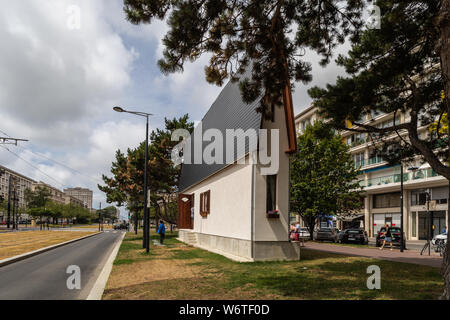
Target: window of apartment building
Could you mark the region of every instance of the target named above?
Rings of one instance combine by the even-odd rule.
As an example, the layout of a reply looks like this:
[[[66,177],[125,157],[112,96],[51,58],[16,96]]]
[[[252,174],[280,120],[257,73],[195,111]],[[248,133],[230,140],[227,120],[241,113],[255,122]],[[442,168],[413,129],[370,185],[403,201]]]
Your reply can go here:
[[[385,114],[384,112],[376,110],[370,110],[370,115],[371,119],[373,119]]]
[[[363,152],[361,153],[355,154],[354,157],[355,167],[357,168],[361,167],[365,165],[365,153]]]
[[[447,204],[447,200],[449,192],[449,188],[447,187],[440,187],[436,188],[433,188],[431,191],[431,200],[437,201],[435,202],[438,204]]]
[[[276,191],[277,179],[277,175],[268,175],[270,176],[266,176],[266,190],[267,188],[266,195],[266,210],[267,212],[271,212],[276,210]]]
[[[390,208],[399,207],[401,206],[400,193],[389,193],[385,194],[373,195],[373,208]]]
[[[380,153],[376,151],[372,151],[369,155],[369,165],[373,164],[377,164],[382,162],[384,161]]]
[[[358,133],[347,137],[346,142],[347,145],[352,146],[357,146],[365,143],[366,141],[366,134],[364,133]]]
[[[210,214],[210,191],[206,191],[208,192],[201,193],[200,196],[200,215],[203,217],[208,217],[206,216]]]
[[[415,190],[411,192],[411,205],[414,206],[421,205],[425,205],[427,200],[426,190]]]
[[[394,119],[392,118],[393,119],[386,120],[376,125],[376,127],[382,129],[380,128],[385,128],[390,127],[394,125]],[[397,125],[401,123],[401,119],[400,116],[397,116],[395,119],[395,125]]]

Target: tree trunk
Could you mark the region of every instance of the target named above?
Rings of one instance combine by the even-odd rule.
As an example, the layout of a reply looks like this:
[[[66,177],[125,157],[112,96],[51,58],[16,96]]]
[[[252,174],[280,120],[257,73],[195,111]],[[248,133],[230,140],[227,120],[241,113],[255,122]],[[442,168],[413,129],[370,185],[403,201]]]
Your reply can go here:
[[[450,117],[450,105],[449,101],[450,95],[450,0],[442,0],[440,14],[438,21],[438,27],[440,31],[440,39],[439,48],[441,64],[441,68],[444,90],[444,101],[447,112],[447,121]],[[441,269],[441,274],[444,278],[444,292],[440,298],[443,300],[450,300],[450,242],[448,238],[446,246],[443,256],[443,261]],[[450,201],[449,200],[447,218],[447,229],[450,225],[449,217],[450,213]],[[449,185],[449,198],[450,200],[450,184]],[[449,140],[449,149],[450,147],[450,138]],[[448,234],[448,228],[447,230],[447,236]]]
[[[313,241],[314,239],[314,235],[313,235],[315,224],[315,218],[314,220],[313,216],[310,216],[308,227],[310,234],[310,240]]]
[[[444,278],[444,291],[440,298],[442,300],[450,300],[450,246],[449,242],[450,243],[449,239],[447,239],[447,242],[443,256],[443,262],[441,268],[441,274]],[[448,201],[448,209],[446,225],[447,229],[447,237],[448,237],[448,227],[450,224],[449,222],[450,218],[450,201]],[[450,181],[449,184],[449,190],[448,199],[450,199]]]

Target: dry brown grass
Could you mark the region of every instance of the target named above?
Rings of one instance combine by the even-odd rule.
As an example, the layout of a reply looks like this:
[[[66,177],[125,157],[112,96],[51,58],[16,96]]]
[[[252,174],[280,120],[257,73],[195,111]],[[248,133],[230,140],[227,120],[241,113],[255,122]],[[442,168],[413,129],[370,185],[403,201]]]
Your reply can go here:
[[[89,232],[52,231],[31,231],[29,232],[20,232],[0,234],[0,260],[8,258],[22,254],[67,241],[83,237],[89,235]]]

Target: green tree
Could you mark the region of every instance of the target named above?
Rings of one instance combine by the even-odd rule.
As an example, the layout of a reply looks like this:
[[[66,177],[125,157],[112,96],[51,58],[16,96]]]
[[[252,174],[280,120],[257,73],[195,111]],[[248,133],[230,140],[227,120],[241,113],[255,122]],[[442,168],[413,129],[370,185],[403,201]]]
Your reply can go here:
[[[379,0],[375,2],[381,9],[381,29],[366,30],[354,44],[348,56],[340,56],[337,61],[352,77],[338,78],[336,85],[328,85],[326,89],[313,88],[309,92],[325,117],[331,120],[330,124],[335,128],[367,133],[376,146],[381,144],[380,150],[385,158],[392,163],[397,163],[402,159],[410,159],[419,155],[432,166],[435,171],[448,179],[450,178],[450,167],[447,163],[449,156],[449,143],[448,134],[445,130],[441,130],[442,126],[448,127],[448,120],[445,114],[449,112],[448,93],[444,99],[442,93],[448,85],[448,68],[445,64],[445,55],[450,55],[450,47],[445,53],[441,50],[444,45],[441,40],[442,26],[441,19],[443,7],[447,6],[447,19],[450,19],[448,1],[400,1]],[[398,114],[404,113],[410,116],[402,123],[397,121],[388,126],[381,128],[361,120],[365,114],[374,115],[381,112]],[[435,128],[436,133],[421,137],[419,128],[431,125]],[[386,140],[390,135],[397,135],[396,139]],[[348,120],[351,125],[345,125]]]
[[[346,37],[351,34],[356,37],[364,22],[361,14],[366,1],[356,0],[344,2],[337,0],[317,1],[295,0],[237,0],[233,1],[221,0],[184,0],[180,1],[164,0],[124,0],[124,7],[128,20],[133,24],[152,23],[154,19],[167,19],[169,30],[163,40],[165,48],[163,59],[159,61],[159,66],[163,73],[169,73],[183,71],[185,61],[196,61],[201,55],[206,53],[211,56],[209,65],[205,67],[206,81],[221,86],[226,78],[236,81],[248,70],[252,72],[241,79],[240,85],[244,102],[250,103],[263,96],[259,110],[269,116],[273,113],[273,106],[286,103],[290,96],[284,94],[294,80],[306,83],[311,81],[311,64],[302,58],[305,47],[311,47],[323,58],[322,63],[327,64],[336,45],[344,43]]]
[[[352,213],[361,208],[361,187],[357,179],[358,171],[348,151],[348,147],[344,144],[340,135],[336,135],[331,128],[321,122],[317,122],[313,125],[309,125],[304,132],[298,139],[298,152],[291,161],[291,210],[299,214],[307,225],[312,239],[314,228],[320,215],[346,215]]]
[[[310,94],[323,114],[335,128],[366,133],[384,158],[392,164],[412,160],[418,156],[422,161],[427,162],[439,174],[450,180],[450,140],[448,134],[448,115],[450,111],[450,0],[400,1],[379,0],[375,2],[381,9],[381,29],[367,30],[354,42],[348,56],[340,56],[337,61],[352,76],[338,79],[335,85],[328,85],[326,89],[312,88]],[[401,122],[397,121],[386,127],[382,128],[360,120],[364,114],[375,114],[380,112],[393,113],[395,120],[398,113],[407,114],[406,121]],[[445,291],[442,297],[450,301],[450,241],[444,253],[443,265],[441,272],[445,279]],[[420,127],[429,126],[432,134],[420,135]],[[395,139],[385,139],[389,136],[395,136]],[[350,126],[345,125],[346,120],[350,121]]]
[[[42,187],[38,187],[33,191],[27,188],[24,192],[25,201],[27,205],[28,210],[27,211],[28,214],[36,219],[38,218],[41,225],[41,230],[42,228],[43,218],[51,216],[52,212],[46,207],[50,200],[51,192],[46,188]]]
[[[178,129],[185,129],[192,133],[194,127],[193,123],[189,121],[188,115],[170,120],[165,119],[165,130],[158,129],[152,132],[150,138],[148,172],[149,189],[151,192],[151,206],[158,206],[159,201],[164,201],[170,195],[178,191],[178,184],[180,172],[180,167],[174,165],[171,159],[171,155],[172,149],[179,143],[171,139],[172,133]],[[99,189],[107,194],[107,203],[115,203],[119,206],[126,204],[127,209],[133,214],[133,217],[141,217],[143,211],[144,193],[145,143],[142,143],[137,149],[128,149],[126,155],[119,150],[116,153],[116,160],[112,165],[111,173],[114,175],[110,178],[103,175],[104,186],[98,185]],[[176,223],[176,215],[172,214],[159,216],[171,223]]]
[[[113,223],[117,222],[118,218],[117,217],[117,208],[113,206],[109,206],[105,208],[97,211],[97,215],[99,215],[99,211],[100,211],[101,217],[103,221],[108,221],[112,223]]]

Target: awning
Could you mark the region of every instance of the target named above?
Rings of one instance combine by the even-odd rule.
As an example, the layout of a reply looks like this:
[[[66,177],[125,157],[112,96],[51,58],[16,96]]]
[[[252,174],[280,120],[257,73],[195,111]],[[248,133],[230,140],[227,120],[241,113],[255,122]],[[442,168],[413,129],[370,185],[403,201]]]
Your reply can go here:
[[[346,222],[351,222],[357,219],[360,219],[364,217],[364,215],[362,214],[360,215],[351,215],[339,217],[339,220]]]

